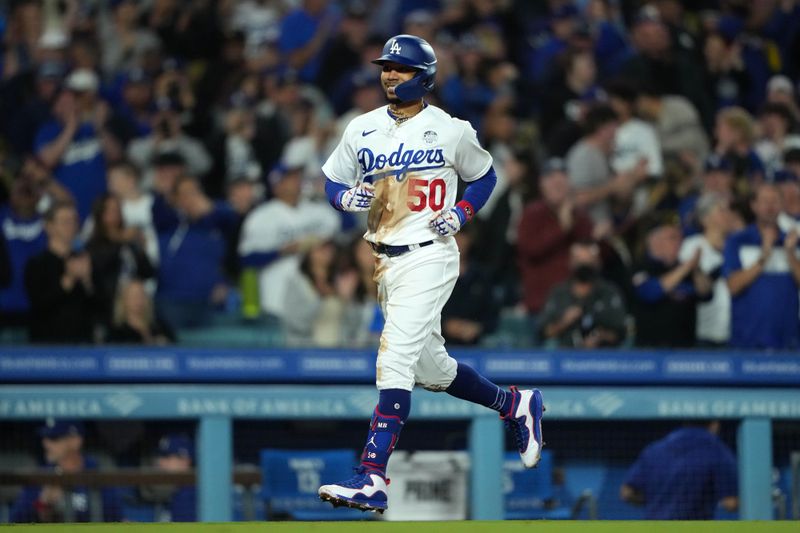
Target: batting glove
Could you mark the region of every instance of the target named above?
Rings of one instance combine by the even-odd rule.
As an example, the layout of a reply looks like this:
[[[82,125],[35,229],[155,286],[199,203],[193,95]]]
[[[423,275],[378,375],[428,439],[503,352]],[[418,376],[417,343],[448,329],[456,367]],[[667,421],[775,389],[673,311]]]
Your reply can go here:
[[[452,208],[436,213],[428,225],[441,236],[451,236],[456,234],[466,222],[468,222],[472,217],[473,210],[470,204],[462,201]]]
[[[375,196],[373,187],[365,182],[354,187],[339,193],[337,203],[342,210],[352,212],[368,211]]]

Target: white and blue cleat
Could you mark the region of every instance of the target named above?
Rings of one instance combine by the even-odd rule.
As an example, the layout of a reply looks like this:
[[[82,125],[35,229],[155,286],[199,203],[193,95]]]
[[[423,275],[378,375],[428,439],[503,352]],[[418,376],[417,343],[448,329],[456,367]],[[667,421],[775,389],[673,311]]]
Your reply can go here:
[[[515,438],[523,465],[527,468],[535,468],[541,457],[542,448],[544,444],[541,423],[544,410],[542,395],[538,389],[528,390],[519,390],[514,385],[509,389],[514,396],[514,400],[511,410],[508,415],[502,417],[507,428],[511,430]]]
[[[364,466],[360,466],[355,469],[357,473],[351,478],[341,482],[321,486],[318,491],[319,496],[322,500],[331,502],[334,507],[344,506],[365,511],[375,511],[382,514],[387,508],[388,492],[387,487],[390,481],[381,473],[374,470],[367,470]]]

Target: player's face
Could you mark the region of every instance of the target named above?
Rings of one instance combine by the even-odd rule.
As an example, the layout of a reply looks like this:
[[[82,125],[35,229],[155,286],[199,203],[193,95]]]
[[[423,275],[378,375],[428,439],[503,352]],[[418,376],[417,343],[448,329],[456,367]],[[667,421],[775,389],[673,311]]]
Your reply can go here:
[[[382,64],[381,80],[381,84],[390,103],[399,103],[400,101],[396,96],[394,92],[394,88],[401,83],[411,80],[415,75],[417,71],[410,67],[398,63],[390,62],[386,62]]]

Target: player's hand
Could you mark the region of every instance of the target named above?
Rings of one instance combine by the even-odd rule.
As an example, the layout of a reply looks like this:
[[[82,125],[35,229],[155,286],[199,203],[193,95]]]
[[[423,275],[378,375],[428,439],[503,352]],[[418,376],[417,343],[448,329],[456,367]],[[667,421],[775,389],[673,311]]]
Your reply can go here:
[[[366,183],[362,183],[341,193],[338,203],[342,210],[352,212],[368,211],[370,209],[372,202],[375,197],[374,189],[372,185]]]
[[[449,209],[437,212],[429,222],[429,226],[441,236],[450,236],[455,235],[466,221],[466,217],[458,206]]]

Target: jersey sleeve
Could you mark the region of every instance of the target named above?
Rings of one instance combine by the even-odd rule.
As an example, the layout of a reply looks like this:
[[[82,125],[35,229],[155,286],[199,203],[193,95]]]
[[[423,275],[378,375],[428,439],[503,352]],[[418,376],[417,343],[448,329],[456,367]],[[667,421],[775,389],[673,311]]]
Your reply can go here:
[[[357,184],[359,179],[360,169],[354,145],[351,140],[353,128],[351,122],[345,130],[340,141],[323,166],[322,170],[325,176],[332,181],[351,187]]]
[[[487,173],[493,162],[492,157],[479,143],[476,132],[467,121],[459,121],[463,128],[463,132],[457,144],[454,160],[455,169],[463,181],[470,182],[480,178]]]

